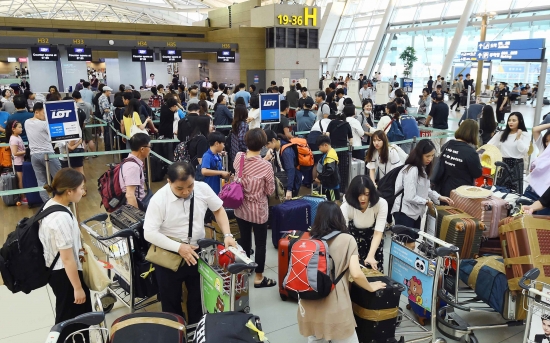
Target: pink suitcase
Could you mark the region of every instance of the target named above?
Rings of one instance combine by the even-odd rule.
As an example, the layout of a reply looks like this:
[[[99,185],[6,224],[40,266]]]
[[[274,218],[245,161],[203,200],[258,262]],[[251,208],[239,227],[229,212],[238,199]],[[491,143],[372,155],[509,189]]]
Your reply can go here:
[[[460,196],[454,189],[449,196],[454,202],[454,207],[462,210],[472,216],[484,222],[486,229],[483,233],[484,237],[492,238],[499,237],[498,227],[501,219],[507,218],[512,207],[508,201],[494,196],[490,196],[486,198],[467,198]]]

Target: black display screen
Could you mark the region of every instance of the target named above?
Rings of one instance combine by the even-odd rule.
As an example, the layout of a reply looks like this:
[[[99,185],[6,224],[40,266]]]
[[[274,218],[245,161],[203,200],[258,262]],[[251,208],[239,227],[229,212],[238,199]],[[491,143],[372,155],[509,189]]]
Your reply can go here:
[[[235,63],[235,52],[233,51],[218,51],[217,54],[217,62],[222,63]]]
[[[48,47],[31,47],[31,53],[33,62],[34,61],[58,61],[59,57],[59,54],[58,49],[59,48],[50,46]]]
[[[161,50],[161,61],[170,63],[173,62],[182,62],[182,57],[181,50],[175,50],[167,49],[165,50]]]
[[[67,49],[68,59],[68,61],[92,61],[92,52],[91,48],[75,47],[71,47]]]
[[[132,49],[132,61],[135,62],[154,62],[154,50],[152,49]]]

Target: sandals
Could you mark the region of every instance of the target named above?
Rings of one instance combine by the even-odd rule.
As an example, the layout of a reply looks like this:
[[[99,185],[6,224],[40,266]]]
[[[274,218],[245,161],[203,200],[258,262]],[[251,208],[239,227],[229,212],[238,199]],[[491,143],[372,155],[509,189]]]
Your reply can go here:
[[[264,277],[261,282],[261,283],[258,284],[254,283],[254,288],[263,288],[276,286],[277,282],[273,280],[266,277]]]

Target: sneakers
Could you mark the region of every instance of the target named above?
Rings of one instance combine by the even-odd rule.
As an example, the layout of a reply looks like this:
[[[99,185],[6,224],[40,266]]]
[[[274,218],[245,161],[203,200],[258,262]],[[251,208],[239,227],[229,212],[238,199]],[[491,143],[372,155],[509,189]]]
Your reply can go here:
[[[24,199],[20,201],[21,205],[28,205],[28,203],[27,199]]]
[[[458,112],[460,111],[460,108],[458,107],[454,110]]]

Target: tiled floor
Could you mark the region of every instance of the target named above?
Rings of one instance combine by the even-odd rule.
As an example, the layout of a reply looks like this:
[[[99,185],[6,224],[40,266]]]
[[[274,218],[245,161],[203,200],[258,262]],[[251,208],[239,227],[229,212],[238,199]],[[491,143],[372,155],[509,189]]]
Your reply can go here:
[[[0,286],[0,343],[26,343],[43,342],[54,323],[54,299],[52,291],[46,287],[35,291],[28,295],[22,294],[11,294],[5,286]],[[263,327],[271,343],[306,342],[307,340],[299,335],[297,323],[297,304],[291,301],[284,302],[279,299],[277,288],[259,289],[251,288],[251,312],[261,317]],[[522,341],[523,327],[514,327],[475,331],[480,343],[518,343]],[[26,214],[22,208],[7,208],[2,204],[2,211],[8,211],[8,220],[3,222],[0,228],[4,229],[3,235],[0,235],[0,245],[7,235],[15,226],[16,218]],[[482,314],[467,313],[462,316],[473,324],[479,325],[493,323],[501,323],[502,319],[496,314]],[[266,276],[277,280],[277,252],[268,242]],[[534,110],[531,106],[521,105],[513,108],[523,113],[528,127],[532,126]],[[129,312],[118,302],[113,310],[107,317],[108,327],[118,317]],[[96,201],[93,208],[84,205],[83,211],[95,211]],[[145,310],[152,311],[159,310],[158,303]],[[460,115],[456,112],[452,111],[451,116],[456,118]],[[95,161],[103,170],[102,162]],[[456,128],[456,122],[452,123],[451,128]],[[542,113],[549,111],[546,105]],[[403,297],[402,305],[404,309],[405,303]],[[409,340],[414,337],[404,337]],[[388,239],[385,244],[390,244]],[[386,253],[390,250],[385,248]]]

